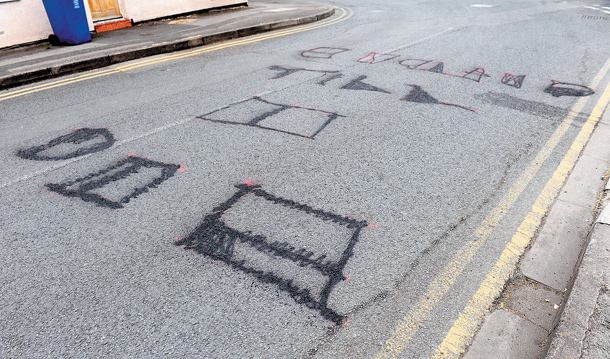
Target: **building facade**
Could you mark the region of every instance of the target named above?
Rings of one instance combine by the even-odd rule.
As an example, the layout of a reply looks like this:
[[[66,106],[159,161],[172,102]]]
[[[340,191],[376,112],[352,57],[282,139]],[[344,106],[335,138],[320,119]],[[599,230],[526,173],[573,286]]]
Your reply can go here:
[[[197,11],[246,3],[247,0],[114,0],[84,0],[84,4],[90,31],[104,31],[116,28],[129,26],[135,23]],[[42,0],[0,0],[0,48],[9,47],[44,40],[53,32],[44,7]],[[114,22],[116,26],[111,26]]]

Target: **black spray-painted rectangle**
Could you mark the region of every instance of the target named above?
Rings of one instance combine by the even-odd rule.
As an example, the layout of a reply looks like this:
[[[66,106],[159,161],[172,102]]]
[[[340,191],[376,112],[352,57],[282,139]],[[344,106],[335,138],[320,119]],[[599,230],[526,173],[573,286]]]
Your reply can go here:
[[[48,189],[68,197],[77,197],[88,202],[93,202],[99,205],[115,209],[120,208],[131,200],[157,186],[174,175],[181,166],[174,164],[169,164],[133,156],[130,156],[112,165],[84,177],[58,184],[50,183],[46,185]]]
[[[299,104],[291,105],[287,105],[274,103],[264,100],[259,97],[252,97],[252,98],[232,104],[197,117],[198,118],[218,123],[247,126],[274,131],[295,136],[313,139],[334,120],[339,117],[344,117],[334,113],[303,107]]]
[[[257,185],[242,184],[237,186],[238,190],[229,200],[216,207],[188,237],[177,239],[176,244],[227,264],[252,276],[263,283],[275,284],[281,290],[286,292],[297,302],[317,311],[325,318],[339,324],[345,318],[327,306],[331,291],[338,282],[345,279],[343,271],[359,238],[361,230],[368,225],[366,221],[359,221],[311,207],[291,200],[275,196],[263,190]]]

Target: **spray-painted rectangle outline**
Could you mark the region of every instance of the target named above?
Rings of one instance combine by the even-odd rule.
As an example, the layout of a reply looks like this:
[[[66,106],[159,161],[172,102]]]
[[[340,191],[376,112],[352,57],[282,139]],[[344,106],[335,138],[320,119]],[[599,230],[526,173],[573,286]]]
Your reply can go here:
[[[265,191],[258,185],[241,184],[236,186],[238,190],[230,199],[216,207],[188,237],[176,239],[175,244],[186,249],[190,249],[213,259],[221,261],[240,271],[250,274],[263,283],[272,283],[277,285],[279,289],[286,292],[297,302],[317,311],[325,318],[339,324],[343,322],[344,317],[328,307],[328,300],[333,287],[345,278],[343,271],[359,238],[361,230],[368,225],[366,221],[360,221],[321,210],[290,200],[275,196]],[[243,197],[250,194],[279,205],[304,212],[324,221],[330,221],[354,230],[340,258],[335,261],[325,261],[325,254],[313,259],[314,253],[301,248],[297,249],[284,242],[270,242],[265,236],[239,231],[227,226],[221,219],[224,213],[232,207]],[[298,287],[290,278],[285,278],[270,271],[260,270],[250,266],[243,260],[239,260],[232,257],[234,245],[238,242],[248,245],[256,250],[315,269],[328,279],[320,293],[318,299],[306,288]]]
[[[48,189],[68,197],[78,197],[87,202],[93,202],[101,206],[108,207],[115,209],[121,208],[132,199],[143,193],[148,192],[150,188],[154,188],[169,178],[173,176],[180,166],[176,164],[169,164],[133,156],[130,156],[110,166],[81,178],[59,184],[53,183],[45,184]],[[118,201],[113,201],[98,194],[90,191],[101,188],[109,184],[126,178],[132,174],[137,173],[142,167],[149,168],[154,168],[156,167],[161,169],[161,175],[153,179],[143,186],[133,189],[133,191]],[[69,189],[68,187],[81,183],[77,189]],[[124,166],[124,169],[117,170]]]
[[[300,137],[311,139],[313,139],[333,121],[339,117],[345,117],[335,113],[327,112],[315,109],[304,107],[297,105],[289,105],[274,103],[263,99],[257,96],[252,97],[242,101],[236,102],[200,116],[196,117],[200,119],[218,123],[255,127]],[[327,120],[311,135],[307,135],[271,127],[260,125],[259,123],[264,120],[283,111],[291,109],[300,109],[322,113],[328,116]],[[230,108],[236,105],[245,103],[251,101],[258,101],[270,105],[277,106],[278,108],[253,118],[246,122],[221,120],[209,118],[210,115]]]

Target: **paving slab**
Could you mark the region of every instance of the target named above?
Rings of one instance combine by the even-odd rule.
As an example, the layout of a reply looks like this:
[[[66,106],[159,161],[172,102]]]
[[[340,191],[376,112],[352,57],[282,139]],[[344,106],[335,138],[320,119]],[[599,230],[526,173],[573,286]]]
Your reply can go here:
[[[597,302],[595,310],[589,321],[587,334],[583,344],[583,351],[581,359],[593,359],[610,358],[610,285],[610,273],[607,272],[602,283],[602,287]]]
[[[521,263],[520,268],[523,274],[527,277],[561,292],[565,291],[568,286],[576,265],[586,237],[588,233],[592,219],[591,205],[587,207],[572,204],[559,199],[553,207],[561,206],[561,210],[551,210],[546,222],[534,244],[526,254]],[[594,204],[595,197],[589,201]]]
[[[517,286],[511,291],[507,301],[507,305],[513,313],[517,313],[522,317],[526,318],[531,322],[549,331],[553,329],[554,322],[557,312],[555,306],[560,304],[562,300],[562,296],[555,291],[538,284],[525,284]]]
[[[576,279],[555,332],[547,354],[547,359],[580,358],[583,348],[583,344],[587,333],[589,320],[594,313],[605,273],[609,271],[610,255],[610,225],[597,223],[591,233],[589,242]]]
[[[548,332],[542,328],[517,315],[505,310],[497,310],[487,317],[481,329],[473,343],[464,357],[466,359],[487,359],[491,358],[500,359],[513,359],[534,358],[538,357],[541,350],[540,346],[547,336]]]
[[[602,211],[595,222],[600,223],[610,225],[610,206],[606,206]]]
[[[567,182],[560,192],[559,199],[566,202],[588,208],[590,213],[587,219],[593,220],[593,214],[591,205],[594,204],[600,192],[604,187],[604,183],[602,179],[605,170],[610,162],[610,157],[605,152],[599,151],[586,151],[579,159],[575,168],[570,176],[571,180]]]

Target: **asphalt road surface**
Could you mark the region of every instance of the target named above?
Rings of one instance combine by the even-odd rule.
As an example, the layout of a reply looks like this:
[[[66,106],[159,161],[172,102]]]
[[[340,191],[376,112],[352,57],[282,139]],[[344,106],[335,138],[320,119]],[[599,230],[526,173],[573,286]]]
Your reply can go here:
[[[365,358],[385,355],[412,358],[431,357],[466,304],[488,274],[579,131],[609,78],[602,71],[610,53],[609,21],[599,20],[609,2],[461,0],[412,2],[333,1],[337,14],[312,28],[198,54],[140,66],[0,102],[0,314],[0,354],[7,358],[96,357],[255,358]],[[548,148],[551,152],[520,191],[513,190],[538,154]],[[574,117],[566,132],[552,148],[546,143],[567,116]],[[574,114],[573,105],[582,98],[588,101]],[[388,345],[400,347],[399,352],[387,352]],[[467,256],[462,249],[470,243],[472,251]]]

